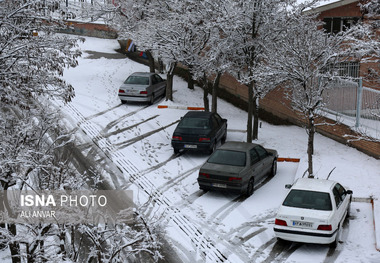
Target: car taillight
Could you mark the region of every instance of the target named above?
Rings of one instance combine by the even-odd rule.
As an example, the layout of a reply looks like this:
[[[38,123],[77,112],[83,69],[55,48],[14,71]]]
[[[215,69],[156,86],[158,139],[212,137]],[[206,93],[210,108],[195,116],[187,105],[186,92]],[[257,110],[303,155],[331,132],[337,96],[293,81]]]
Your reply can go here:
[[[275,225],[286,226],[287,226],[287,225],[286,221],[278,219],[275,219]]]
[[[205,176],[206,178],[210,178],[210,175],[206,173],[201,172],[200,171],[199,176]]]
[[[173,135],[172,140],[175,140],[182,141],[182,137],[180,136],[174,136]]]
[[[240,181],[243,179],[239,177],[229,177],[229,179],[227,180],[231,181],[235,180]]]
[[[319,225],[318,228],[318,230],[331,231],[332,229],[332,225]]]
[[[199,137],[199,142],[209,142],[210,140],[210,138],[201,137],[200,139]]]
[[[140,91],[140,94],[147,94],[147,91]]]
[[[125,91],[121,89],[119,89],[119,93],[125,93]]]

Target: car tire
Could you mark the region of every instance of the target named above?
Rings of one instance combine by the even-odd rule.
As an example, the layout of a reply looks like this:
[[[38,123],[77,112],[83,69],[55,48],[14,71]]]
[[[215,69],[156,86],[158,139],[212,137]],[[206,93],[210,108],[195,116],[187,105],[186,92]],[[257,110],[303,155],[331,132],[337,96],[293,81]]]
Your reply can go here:
[[[351,198],[349,202],[349,204],[348,202],[346,217],[345,216],[346,219],[349,218],[351,211]]]
[[[253,177],[251,178],[250,179],[247,186],[246,192],[246,196],[248,197],[252,195],[254,191],[254,179]]]
[[[341,233],[342,229],[339,224],[337,231],[336,237],[334,241],[331,244],[330,242],[330,247],[335,249],[337,247],[340,240]]]
[[[179,153],[179,149],[175,148],[174,149],[174,153],[177,154]]]
[[[212,154],[216,149],[217,141],[215,141],[212,146],[210,150],[209,149],[209,154]]]
[[[153,92],[150,98],[149,104],[152,105],[153,105],[155,97],[155,95]]]
[[[224,135],[221,140],[221,144],[224,144],[226,141],[227,133],[227,129]]]
[[[121,102],[122,104],[126,104],[127,102],[123,100],[121,100]]]
[[[276,175],[277,171],[277,160],[276,158],[273,162],[270,174],[270,177],[274,177]]]

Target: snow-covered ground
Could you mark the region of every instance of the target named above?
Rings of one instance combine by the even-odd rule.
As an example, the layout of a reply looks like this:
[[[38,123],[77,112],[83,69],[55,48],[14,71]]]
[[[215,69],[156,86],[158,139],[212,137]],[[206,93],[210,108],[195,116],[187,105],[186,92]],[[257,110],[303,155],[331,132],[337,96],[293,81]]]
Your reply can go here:
[[[61,107],[66,116],[68,124],[74,127],[79,126],[84,133],[76,133],[80,140],[86,137],[98,144],[101,150],[105,152],[123,173],[122,178],[108,178],[115,187],[134,190],[134,200],[141,205],[151,197],[151,204],[146,211],[146,217],[163,216],[165,224],[163,230],[168,241],[183,262],[380,262],[380,253],[376,249],[376,243],[372,207],[370,203],[352,202],[351,216],[344,227],[342,242],[335,251],[326,246],[317,245],[295,244],[284,245],[276,243],[273,230],[275,212],[287,192],[284,186],[303,174],[307,166],[307,135],[304,129],[293,126],[276,126],[263,122],[259,132],[259,143],[268,148],[278,149],[280,157],[292,157],[301,159],[300,163],[279,163],[277,176],[260,186],[251,197],[245,199],[238,196],[224,193],[199,191],[196,179],[200,165],[208,158],[205,154],[186,153],[181,155],[174,155],[170,140],[177,120],[187,112],[179,109],[158,109],[157,105],[203,106],[202,91],[198,87],[190,91],[182,79],[174,77],[174,102],[157,101],[155,105],[149,106],[142,104],[121,104],[117,96],[118,87],[129,74],[136,71],[147,71],[148,67],[136,63],[126,58],[111,59],[103,57],[94,59],[88,51],[114,54],[119,45],[116,40],[88,38],[80,45],[85,54],[79,61],[79,66],[65,71],[64,78],[75,87],[76,96],[70,104]],[[318,178],[326,178],[330,171],[335,167],[330,179],[337,180],[354,191],[354,197],[380,197],[380,162],[356,150],[317,134],[315,141],[314,169]],[[218,103],[218,111],[222,117],[228,119],[228,133],[227,140],[244,141],[247,114],[221,99]]]

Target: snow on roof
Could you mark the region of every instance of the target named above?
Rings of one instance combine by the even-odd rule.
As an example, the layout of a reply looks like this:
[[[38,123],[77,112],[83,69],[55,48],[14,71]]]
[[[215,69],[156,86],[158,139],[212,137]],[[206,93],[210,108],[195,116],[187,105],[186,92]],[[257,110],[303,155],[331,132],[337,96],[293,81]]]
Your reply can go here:
[[[326,11],[327,10],[338,7],[342,6],[356,2],[358,2],[358,0],[321,0],[323,1],[319,1],[313,8],[313,11],[318,12]],[[304,3],[307,1],[305,0],[297,0],[298,5],[299,4]]]

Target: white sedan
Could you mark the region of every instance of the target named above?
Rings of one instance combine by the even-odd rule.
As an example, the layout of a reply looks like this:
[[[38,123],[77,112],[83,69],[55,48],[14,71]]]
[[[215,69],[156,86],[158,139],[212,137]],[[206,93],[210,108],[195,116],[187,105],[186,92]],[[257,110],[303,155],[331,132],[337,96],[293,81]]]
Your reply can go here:
[[[308,243],[325,244],[329,244],[334,248],[338,244],[342,229],[342,225],[349,211],[353,191],[345,189],[342,185],[335,181],[309,178],[300,178],[292,185],[286,185],[290,190],[278,211],[275,220],[274,233],[279,240],[283,240]]]

